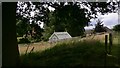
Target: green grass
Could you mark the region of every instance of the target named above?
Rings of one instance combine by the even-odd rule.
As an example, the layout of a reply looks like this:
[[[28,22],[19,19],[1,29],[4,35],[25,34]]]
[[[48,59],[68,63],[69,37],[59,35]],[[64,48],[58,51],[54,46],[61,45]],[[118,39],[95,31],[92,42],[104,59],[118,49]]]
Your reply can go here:
[[[32,67],[43,66],[51,66],[56,68],[57,65],[57,67],[61,66],[66,68],[66,67],[70,67],[87,66],[103,66],[102,68],[104,67],[105,55],[105,49],[104,42],[101,42],[105,40],[96,41],[98,40],[92,40],[94,39],[88,40],[78,41],[78,39],[72,39],[70,40],[64,41],[56,43],[54,47],[50,48],[47,49],[41,52],[34,52],[30,54],[25,55],[21,55],[21,62],[22,66],[28,66]],[[107,56],[107,62],[106,66],[109,66],[120,67],[120,45],[118,44],[120,40],[118,40],[120,37],[119,33],[115,33],[117,34],[113,34],[113,43],[111,55],[113,56]]]
[[[105,51],[104,50],[104,44],[99,41],[92,40],[90,41],[75,41],[73,42],[69,41],[56,44],[54,47],[47,49],[41,52],[37,52],[25,55],[22,55],[21,58],[21,62],[22,66],[28,66],[32,67],[33,65],[33,67],[40,66],[55,66],[53,67],[60,66],[64,67],[69,66],[69,67],[84,66],[104,66]],[[120,65],[117,62],[119,55],[120,54],[116,52],[119,50],[117,46],[119,45],[114,46],[116,47],[113,46],[112,53],[113,56],[109,57],[108,55],[107,60],[107,66],[115,66]]]

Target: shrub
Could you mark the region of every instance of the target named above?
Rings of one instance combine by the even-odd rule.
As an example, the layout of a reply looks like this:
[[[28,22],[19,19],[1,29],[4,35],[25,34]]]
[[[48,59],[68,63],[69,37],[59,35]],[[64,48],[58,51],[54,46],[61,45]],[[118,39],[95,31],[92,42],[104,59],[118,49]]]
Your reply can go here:
[[[120,24],[116,25],[113,27],[114,32],[115,31],[116,31],[120,32]]]
[[[23,39],[19,39],[18,44],[25,43],[30,43],[30,41],[26,38],[21,38]]]

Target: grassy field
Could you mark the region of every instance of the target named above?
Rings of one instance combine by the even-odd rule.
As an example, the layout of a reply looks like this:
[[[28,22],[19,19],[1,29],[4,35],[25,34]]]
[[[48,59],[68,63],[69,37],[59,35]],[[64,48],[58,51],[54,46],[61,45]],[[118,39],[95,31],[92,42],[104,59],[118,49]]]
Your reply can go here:
[[[34,47],[34,51],[33,49],[34,52],[38,51],[42,51],[46,49],[54,46],[55,45],[47,42],[39,42],[37,43],[33,43],[29,44],[29,46],[27,53],[28,51],[28,54],[33,47]],[[107,34],[97,35],[93,36],[95,35],[83,38],[75,38],[74,40],[74,38],[71,40],[69,41],[77,40],[81,40],[79,41],[84,40],[98,40],[104,43],[104,36],[106,35],[110,35],[107,33],[105,33]],[[25,54],[26,50],[28,46],[27,47],[28,44],[19,44],[18,47],[19,45],[19,50],[20,54]],[[116,35],[117,36],[113,35],[113,44],[118,44],[118,36]],[[60,41],[60,43],[61,43],[61,42]]]
[[[53,44],[46,42],[38,42],[38,43],[24,44],[18,44],[19,48],[20,55],[21,54],[25,54],[25,52],[28,46],[26,45],[29,45],[28,52],[28,54],[33,47],[34,47],[34,52],[39,51],[41,51],[54,46],[54,42]],[[75,38],[71,39],[70,40],[71,41],[78,40],[82,41],[80,40],[100,40],[104,42],[104,35],[107,35],[105,34],[103,35],[98,35],[94,36],[94,39],[93,36],[82,38],[77,38],[73,39]],[[69,42],[69,40],[67,41]],[[60,41],[59,43],[61,43]]]
[[[56,66],[68,67],[68,66],[72,67],[83,66],[104,66],[105,56],[104,38],[104,35],[106,35],[107,34],[101,35],[94,36],[94,39],[92,36],[85,38],[80,39],[78,38],[79,39],[74,39],[60,42],[53,44],[48,43],[46,42],[42,42],[38,43],[30,44],[30,46],[28,50],[28,54],[29,52],[32,48],[33,47],[35,47],[34,51],[32,51],[34,52],[26,55],[24,55],[27,48],[28,47],[24,45],[26,44],[19,44],[19,48],[21,55],[21,62],[22,66],[29,66],[33,67],[40,66],[51,66],[56,68]],[[119,39],[118,38],[118,36],[114,35],[113,37],[113,41],[112,52],[110,56],[108,54],[107,58],[106,62],[107,61],[106,65],[109,66],[120,67],[120,66],[119,62],[120,63],[119,59],[120,55],[119,53],[120,47],[117,43],[119,42],[115,40]]]

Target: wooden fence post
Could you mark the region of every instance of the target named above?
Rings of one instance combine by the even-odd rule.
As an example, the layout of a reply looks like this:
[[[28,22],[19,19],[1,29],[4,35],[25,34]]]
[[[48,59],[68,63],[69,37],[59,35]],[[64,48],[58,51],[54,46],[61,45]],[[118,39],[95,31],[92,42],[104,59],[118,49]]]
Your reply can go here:
[[[109,50],[108,54],[111,54],[111,50],[113,42],[112,44],[112,33],[110,33],[109,36]]]
[[[108,53],[107,49],[108,41],[108,35],[105,35],[105,52]]]
[[[107,55],[107,51],[108,39],[108,35],[105,35],[105,59],[104,64],[105,68],[106,68],[106,63]]]

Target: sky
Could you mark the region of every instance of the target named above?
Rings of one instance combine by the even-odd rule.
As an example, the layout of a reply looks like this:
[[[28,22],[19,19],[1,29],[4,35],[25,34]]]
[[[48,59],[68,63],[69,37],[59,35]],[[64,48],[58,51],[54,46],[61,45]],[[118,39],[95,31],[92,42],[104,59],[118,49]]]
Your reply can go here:
[[[102,25],[103,23],[105,27],[106,26],[111,29],[114,28],[112,27],[118,24],[118,13],[108,13],[110,14],[103,15],[99,15],[98,19],[99,18],[102,22],[103,21]],[[95,28],[96,20],[91,20],[91,24],[94,26],[90,26],[84,28],[86,29],[91,29]],[[120,18],[119,17],[119,19],[120,19]]]

